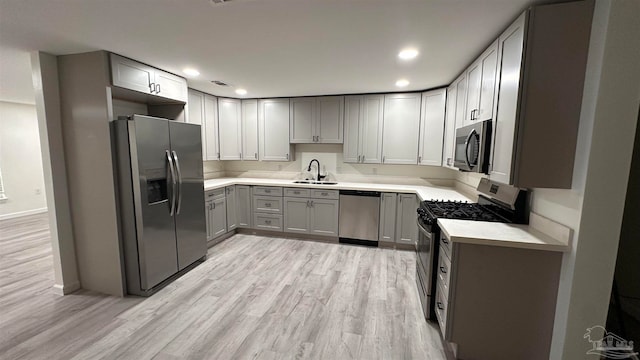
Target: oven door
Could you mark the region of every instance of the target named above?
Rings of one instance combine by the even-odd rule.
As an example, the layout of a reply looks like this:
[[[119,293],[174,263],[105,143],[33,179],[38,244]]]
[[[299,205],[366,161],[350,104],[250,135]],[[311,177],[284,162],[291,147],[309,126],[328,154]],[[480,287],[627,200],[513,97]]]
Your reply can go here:
[[[431,304],[434,296],[433,285],[433,274],[436,245],[435,242],[436,237],[434,233],[428,230],[418,220],[418,226],[419,230],[417,246],[417,269],[419,281],[421,282],[422,288],[417,290],[421,290],[427,295],[423,298],[421,294],[421,300],[426,319],[433,319],[434,317],[433,310]]]

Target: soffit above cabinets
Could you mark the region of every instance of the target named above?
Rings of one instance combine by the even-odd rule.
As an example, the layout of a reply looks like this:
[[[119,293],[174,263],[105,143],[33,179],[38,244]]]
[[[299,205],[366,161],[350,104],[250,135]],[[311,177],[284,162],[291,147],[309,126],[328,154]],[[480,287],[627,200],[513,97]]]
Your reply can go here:
[[[171,0],[142,1],[60,0],[53,2],[31,1],[3,2],[0,6],[0,49],[17,49],[23,52],[39,50],[58,55],[91,51],[101,49],[117,53],[183,76],[182,70],[187,67],[199,69],[200,75],[189,80],[189,87],[220,96],[237,97],[234,92],[237,87],[248,89],[247,98],[383,92],[396,91],[395,81],[405,77],[411,83],[401,91],[430,89],[448,84],[533,0],[433,1],[330,0],[326,1],[296,0],[238,0],[216,4],[208,0],[175,1]],[[405,64],[398,59],[397,53],[406,46],[416,47],[421,53],[415,60]],[[222,87],[212,84],[210,80],[221,80],[232,86]],[[0,68],[0,78],[7,78],[4,64]]]

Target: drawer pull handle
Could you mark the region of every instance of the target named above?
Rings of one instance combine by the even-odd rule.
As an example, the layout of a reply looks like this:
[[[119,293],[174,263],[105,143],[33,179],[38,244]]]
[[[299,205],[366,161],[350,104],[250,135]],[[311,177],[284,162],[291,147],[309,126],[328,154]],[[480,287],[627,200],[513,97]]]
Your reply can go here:
[[[441,302],[437,302],[437,308],[440,310],[444,310],[444,307],[442,303]]]
[[[324,196],[328,196],[328,193],[326,192],[322,192],[321,195]]]
[[[265,203],[265,205],[264,203],[265,207],[270,208],[271,207],[271,203]]]
[[[271,220],[265,220],[265,224],[271,224]]]
[[[449,244],[449,242],[446,238],[442,238],[441,241],[445,244]]]
[[[295,191],[292,193],[296,194],[300,194],[300,192],[299,191]]]
[[[445,274],[447,273],[447,269],[443,266],[440,266],[440,271]]]
[[[265,193],[269,193],[272,191],[269,189],[265,189],[264,191]]]

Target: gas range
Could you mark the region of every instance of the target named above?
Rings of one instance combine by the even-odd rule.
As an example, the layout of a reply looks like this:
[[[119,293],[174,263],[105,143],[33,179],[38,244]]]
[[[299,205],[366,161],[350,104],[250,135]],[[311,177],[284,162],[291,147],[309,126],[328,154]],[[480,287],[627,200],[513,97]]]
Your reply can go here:
[[[515,216],[512,211],[491,203],[480,194],[480,200],[484,203],[471,203],[459,201],[439,201],[437,200],[423,201],[417,210],[419,222],[425,227],[434,225],[438,218],[468,220],[511,223],[516,221]]]

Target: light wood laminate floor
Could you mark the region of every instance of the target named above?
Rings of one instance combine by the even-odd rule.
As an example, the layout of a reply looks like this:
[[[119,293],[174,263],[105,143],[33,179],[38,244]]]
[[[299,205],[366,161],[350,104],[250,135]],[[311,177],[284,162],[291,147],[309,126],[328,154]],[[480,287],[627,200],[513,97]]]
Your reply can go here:
[[[53,294],[52,260],[46,215],[40,215],[0,222],[0,359],[348,359],[445,359],[437,328],[423,320],[415,283],[415,255],[411,252],[246,235],[237,235],[210,249],[207,261],[149,298],[128,297],[120,298],[82,291],[63,297]]]

